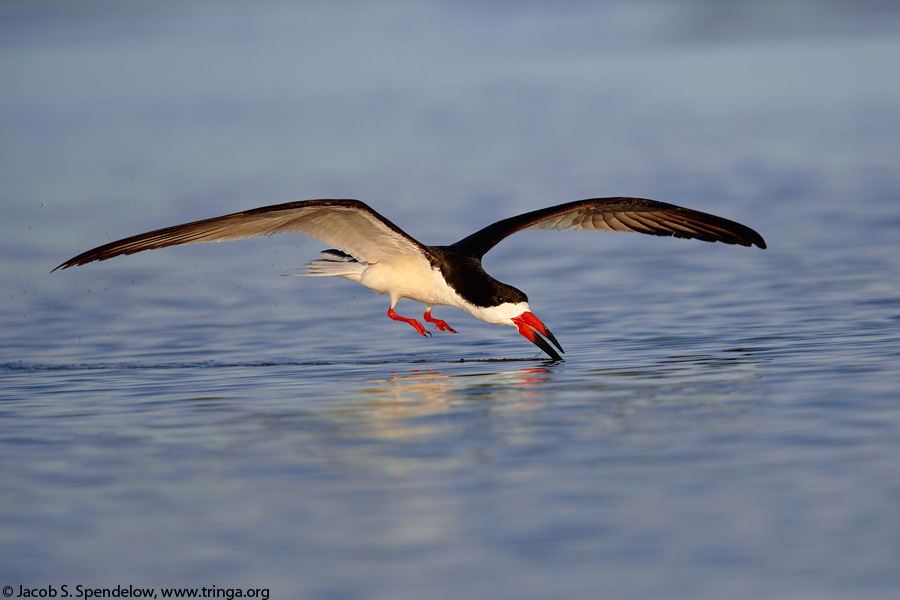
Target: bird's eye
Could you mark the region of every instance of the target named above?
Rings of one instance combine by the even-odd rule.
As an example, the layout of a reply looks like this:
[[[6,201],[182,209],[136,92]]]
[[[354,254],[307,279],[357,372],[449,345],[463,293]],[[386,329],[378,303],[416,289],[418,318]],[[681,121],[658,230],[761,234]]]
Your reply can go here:
[[[498,303],[502,303],[504,302],[504,298],[502,295],[498,295],[497,297],[497,301]]]

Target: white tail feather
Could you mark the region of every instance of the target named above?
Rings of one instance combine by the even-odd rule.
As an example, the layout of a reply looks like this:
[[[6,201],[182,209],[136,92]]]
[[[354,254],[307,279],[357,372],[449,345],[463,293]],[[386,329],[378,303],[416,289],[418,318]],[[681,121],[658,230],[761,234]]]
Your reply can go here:
[[[320,252],[320,259],[311,261],[305,265],[308,272],[296,274],[300,276],[335,276],[344,277],[358,282],[360,274],[369,266],[366,262],[361,262],[349,255],[334,249]]]

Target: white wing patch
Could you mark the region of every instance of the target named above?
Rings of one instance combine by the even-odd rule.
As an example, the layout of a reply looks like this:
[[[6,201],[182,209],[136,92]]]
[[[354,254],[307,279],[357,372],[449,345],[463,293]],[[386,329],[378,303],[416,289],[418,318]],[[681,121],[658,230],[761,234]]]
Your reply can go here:
[[[353,208],[338,206],[311,206],[286,210],[281,223],[264,235],[271,235],[283,232],[297,233],[313,237],[346,253],[363,262],[373,263],[406,257],[412,254],[421,255],[421,248],[396,232],[370,213]]]

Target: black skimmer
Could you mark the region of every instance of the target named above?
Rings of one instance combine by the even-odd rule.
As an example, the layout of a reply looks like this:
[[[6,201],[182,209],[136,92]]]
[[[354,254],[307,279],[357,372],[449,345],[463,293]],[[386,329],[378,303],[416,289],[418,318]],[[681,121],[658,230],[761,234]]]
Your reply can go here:
[[[375,292],[390,296],[389,318],[410,324],[423,336],[431,335],[419,321],[395,314],[394,308],[400,298],[408,298],[425,304],[424,320],[435,325],[436,330],[456,333],[447,323],[430,315],[434,305],[453,305],[488,323],[511,326],[555,360],[561,360],[562,347],[545,325],[531,311],[525,293],[490,276],[482,269],[481,258],[495,245],[516,231],[542,229],[612,231],[627,231],[765,248],[765,241],[756,231],[727,219],[665,203],[644,199],[619,197],[581,200],[534,211],[498,221],[448,246],[429,246],[421,243],[361,201],[330,199],[300,201],[275,205],[160,229],[108,243],[83,253],[59,265],[55,270],[173,245],[243,239],[289,232],[310,236],[334,247],[307,265],[309,276],[337,276],[358,282]]]

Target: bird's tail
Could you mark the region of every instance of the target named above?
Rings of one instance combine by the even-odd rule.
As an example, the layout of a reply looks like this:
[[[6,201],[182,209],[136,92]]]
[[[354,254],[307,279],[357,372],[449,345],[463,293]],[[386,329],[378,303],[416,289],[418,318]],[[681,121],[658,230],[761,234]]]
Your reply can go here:
[[[358,281],[361,274],[368,266],[366,262],[361,262],[347,254],[335,249],[331,249],[320,252],[320,259],[314,260],[306,264],[307,272],[296,275],[305,276],[335,276],[344,277],[351,280]]]

